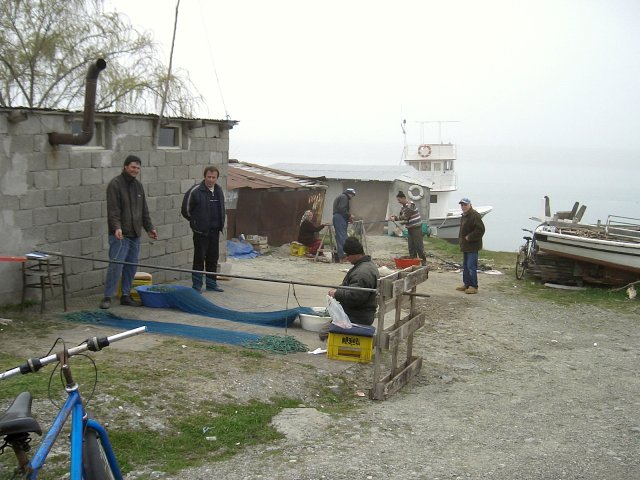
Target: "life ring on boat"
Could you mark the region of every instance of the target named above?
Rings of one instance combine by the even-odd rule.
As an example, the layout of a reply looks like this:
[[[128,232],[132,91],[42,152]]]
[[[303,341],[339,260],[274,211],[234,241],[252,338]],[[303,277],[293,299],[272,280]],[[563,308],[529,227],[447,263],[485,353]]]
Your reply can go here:
[[[413,201],[417,201],[422,199],[423,197],[424,199],[424,191],[422,187],[418,185],[411,185],[408,189],[407,194],[408,192],[408,197]]]
[[[426,158],[430,156],[432,152],[431,146],[426,144],[423,144],[418,147],[418,153],[422,158]]]

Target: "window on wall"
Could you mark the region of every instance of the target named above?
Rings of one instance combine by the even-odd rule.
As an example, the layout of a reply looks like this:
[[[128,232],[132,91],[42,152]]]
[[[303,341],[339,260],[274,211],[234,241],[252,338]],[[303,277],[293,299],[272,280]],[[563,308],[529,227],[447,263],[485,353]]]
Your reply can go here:
[[[430,197],[430,203],[432,204],[436,204],[438,199],[438,196],[435,194],[431,194]]]
[[[94,132],[90,142],[84,145],[81,145],[81,147],[90,147],[105,148],[105,123],[101,120],[97,120],[94,124]],[[83,120],[75,120],[71,122],[71,130],[72,134],[77,135],[82,133],[83,124]]]
[[[166,126],[160,128],[159,136],[158,141],[158,146],[164,148],[181,148],[181,138],[182,136],[181,127],[177,126]]]

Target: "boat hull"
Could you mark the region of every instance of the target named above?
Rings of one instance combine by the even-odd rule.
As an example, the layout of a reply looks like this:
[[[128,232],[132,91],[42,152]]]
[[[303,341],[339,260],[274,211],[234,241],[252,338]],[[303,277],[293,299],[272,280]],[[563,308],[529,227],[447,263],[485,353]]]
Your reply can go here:
[[[543,227],[538,227],[535,234],[538,248],[544,252],[586,263],[600,265],[613,269],[640,275],[640,243],[616,241],[584,237],[548,231]]]
[[[431,234],[439,238],[441,238],[453,244],[457,244],[461,220],[462,216],[460,211],[449,211],[446,217],[439,217],[429,218],[429,227],[431,230]],[[474,209],[483,217],[492,210],[492,206],[484,206]]]

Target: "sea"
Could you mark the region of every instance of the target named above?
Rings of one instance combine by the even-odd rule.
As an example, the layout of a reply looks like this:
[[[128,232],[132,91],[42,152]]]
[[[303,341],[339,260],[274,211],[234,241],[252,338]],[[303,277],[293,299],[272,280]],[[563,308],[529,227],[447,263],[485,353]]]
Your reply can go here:
[[[496,251],[516,251],[523,241],[523,227],[530,230],[539,224],[530,217],[542,217],[544,210],[544,195],[550,198],[551,212],[572,210],[575,201],[587,207],[582,221],[588,223],[606,222],[609,214],[640,219],[640,176],[638,170],[640,163],[640,150],[587,147],[583,148],[564,148],[556,146],[475,146],[457,143],[456,169],[458,181],[458,190],[450,208],[459,208],[456,203],[460,198],[469,197],[476,206],[492,206],[493,210],[484,217],[486,232],[483,240],[484,248]],[[273,141],[261,143],[255,140],[234,144],[237,157],[268,166],[280,162],[335,163],[340,160],[357,164],[402,165],[401,149],[385,139],[364,149],[355,143],[344,141],[319,142],[311,147],[306,143],[284,142],[275,149]]]
[[[469,197],[475,206],[490,205],[494,209],[484,217],[486,231],[483,243],[485,249],[497,251],[516,251],[526,233],[522,228],[533,229],[539,222],[529,219],[543,216],[545,195],[550,198],[551,212],[571,210],[575,202],[587,206],[582,223],[606,222],[608,216],[613,215],[640,219],[640,195],[638,166],[640,162],[640,151],[587,148],[529,147],[459,147],[456,169],[458,177],[458,193],[460,197]]]

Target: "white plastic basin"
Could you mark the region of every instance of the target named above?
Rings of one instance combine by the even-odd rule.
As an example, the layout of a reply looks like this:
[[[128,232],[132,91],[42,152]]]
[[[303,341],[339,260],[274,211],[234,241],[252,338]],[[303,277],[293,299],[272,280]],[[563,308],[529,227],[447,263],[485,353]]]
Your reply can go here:
[[[327,316],[322,316],[307,314],[299,314],[300,323],[303,330],[316,332],[320,330],[321,326],[331,321],[331,317]],[[315,312],[322,313],[326,312],[326,307],[311,307]]]

